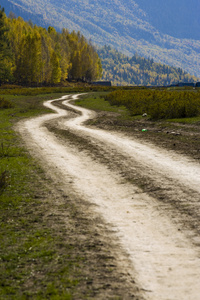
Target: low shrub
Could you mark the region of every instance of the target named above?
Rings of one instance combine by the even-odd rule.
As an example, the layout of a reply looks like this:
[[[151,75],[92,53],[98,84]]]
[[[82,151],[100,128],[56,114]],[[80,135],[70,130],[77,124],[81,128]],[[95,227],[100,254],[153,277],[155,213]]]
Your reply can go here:
[[[175,91],[157,90],[153,90],[147,89],[145,90],[119,91],[115,91],[108,94],[105,98],[111,105],[117,105],[119,106],[124,105],[130,111],[131,115],[140,115],[146,113],[153,119],[164,119],[183,118],[194,117],[200,115],[200,93],[191,91]]]
[[[2,97],[0,97],[0,109],[6,109],[14,107],[13,106],[13,105],[9,100],[5,99]]]

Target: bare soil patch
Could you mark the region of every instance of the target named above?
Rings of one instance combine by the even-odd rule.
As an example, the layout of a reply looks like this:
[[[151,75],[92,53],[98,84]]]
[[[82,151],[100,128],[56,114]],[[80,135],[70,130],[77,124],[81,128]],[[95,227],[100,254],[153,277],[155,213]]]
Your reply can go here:
[[[151,121],[144,118],[140,120],[134,120],[136,121],[128,120],[124,121],[119,119],[117,114],[108,112],[97,112],[97,117],[87,122],[88,125],[93,125],[105,130],[113,130],[125,133],[135,138],[138,138],[142,140],[149,141],[157,145],[168,149],[173,150],[181,154],[184,154],[198,160],[200,159],[200,124],[186,124],[176,123],[164,121]],[[142,129],[146,129],[146,132],[142,132]]]

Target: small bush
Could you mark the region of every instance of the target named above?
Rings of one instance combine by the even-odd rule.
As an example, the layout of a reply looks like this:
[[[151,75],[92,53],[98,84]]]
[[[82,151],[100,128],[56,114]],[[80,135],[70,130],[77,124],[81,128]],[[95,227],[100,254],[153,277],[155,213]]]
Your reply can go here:
[[[13,107],[13,104],[8,100],[7,100],[2,97],[0,97],[0,109],[8,109]]]

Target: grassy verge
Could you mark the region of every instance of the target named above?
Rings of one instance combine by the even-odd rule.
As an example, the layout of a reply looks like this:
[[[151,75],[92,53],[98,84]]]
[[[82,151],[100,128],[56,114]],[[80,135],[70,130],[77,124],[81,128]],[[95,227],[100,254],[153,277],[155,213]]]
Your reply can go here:
[[[169,119],[166,121],[175,123],[190,124],[199,124],[200,122],[200,116],[196,116],[198,117],[185,118],[173,119]]]
[[[116,106],[111,106],[108,101],[105,101],[104,96],[108,93],[104,92],[98,92],[96,93],[92,93],[84,95],[83,95],[77,100],[76,101],[76,105],[80,106],[97,111],[107,111],[119,113],[118,112],[126,113],[127,111],[127,109],[123,106],[120,107]]]
[[[106,101],[104,97],[106,96],[108,92],[98,92],[94,93],[90,93],[82,96],[74,103],[78,106],[84,107],[98,112],[107,112],[114,113],[120,121],[121,120],[134,120],[140,118],[140,116],[132,116],[126,107],[122,105],[120,106],[112,105],[107,101]]]
[[[4,109],[0,109],[0,214],[0,224],[1,228],[0,235],[1,244],[0,251],[0,299],[71,299],[71,293],[67,290],[67,286],[71,288],[77,286],[77,280],[70,275],[70,264],[63,266],[61,261],[66,259],[65,255],[59,257],[59,252],[63,252],[61,245],[58,252],[58,244],[62,242],[62,234],[57,234],[44,218],[46,206],[48,201],[48,189],[45,184],[45,177],[41,170],[21,145],[20,137],[13,130],[13,125],[20,119],[37,115],[48,111],[42,107],[42,101],[50,96],[44,95],[38,97],[5,95],[3,97],[12,103],[12,108]],[[56,261],[58,262],[53,267],[52,264]],[[51,95],[56,98],[59,95]],[[74,265],[78,264],[75,260]]]

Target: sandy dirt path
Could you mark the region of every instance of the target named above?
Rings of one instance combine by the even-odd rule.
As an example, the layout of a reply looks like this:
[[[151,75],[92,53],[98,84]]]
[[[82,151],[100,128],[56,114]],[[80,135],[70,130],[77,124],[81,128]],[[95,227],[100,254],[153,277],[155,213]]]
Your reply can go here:
[[[138,283],[143,290],[145,298],[154,300],[199,299],[200,291],[200,240],[195,227],[199,228],[197,222],[199,216],[200,200],[200,165],[190,159],[151,145],[142,143],[119,133],[109,132],[84,126],[83,122],[90,118],[94,117],[94,112],[73,106],[69,101],[78,97],[78,95],[62,97],[64,107],[82,112],[78,117],[69,119],[67,110],[54,106],[54,100],[49,101],[44,104],[57,113],[31,119],[19,124],[19,130],[31,152],[42,161],[53,177],[59,177],[64,189],[66,183],[84,199],[94,204],[94,210],[104,218],[105,222],[109,223],[120,243],[119,251],[127,253],[130,263],[128,272],[137,277]],[[47,129],[46,125],[51,123],[62,129],[70,132],[89,141],[100,149],[100,158],[94,156],[88,149],[80,151],[75,145],[58,137]],[[142,178],[150,178],[156,187],[162,186],[162,190],[166,190],[166,199],[170,199],[169,203],[165,201],[161,202],[154,194],[145,192],[131,181],[124,178],[121,171],[124,167],[129,174],[135,172],[140,174]],[[183,206],[188,206],[197,214],[194,218],[190,216],[189,220],[192,226],[184,225],[184,217],[177,211],[173,212],[172,201],[179,202]],[[101,163],[105,154],[111,165]],[[116,156],[119,165],[115,168],[112,164]]]

